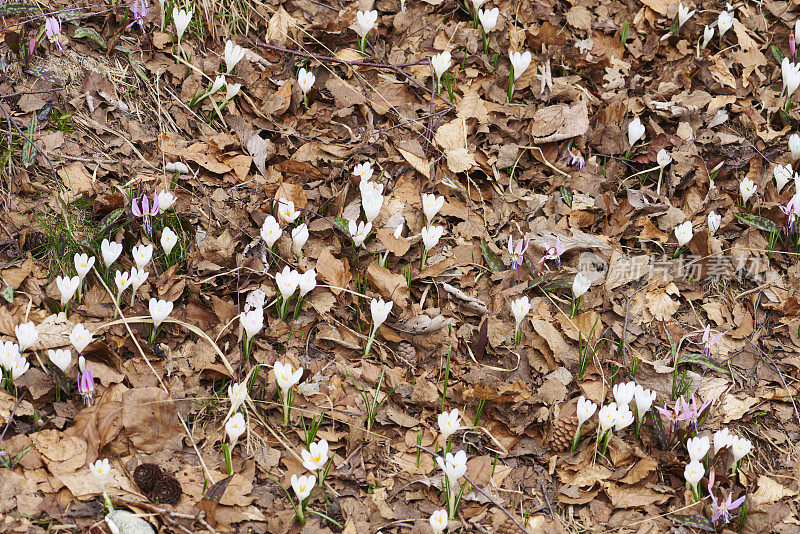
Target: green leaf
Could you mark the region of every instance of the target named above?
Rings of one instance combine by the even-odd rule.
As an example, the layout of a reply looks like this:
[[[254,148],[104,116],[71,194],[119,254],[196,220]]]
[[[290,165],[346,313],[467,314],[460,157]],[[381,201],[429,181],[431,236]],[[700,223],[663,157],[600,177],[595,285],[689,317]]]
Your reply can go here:
[[[659,411],[654,409],[650,412],[653,423],[653,427],[656,432],[656,435],[662,447],[667,447],[669,440],[669,435],[666,430]]]
[[[1,290],[0,291],[0,296],[8,302],[13,304],[14,294],[14,288],[11,286],[7,286]]]
[[[106,215],[101,221],[98,230],[98,234],[103,234],[115,224],[123,216],[125,212],[125,208],[119,208]]]
[[[83,38],[87,38],[92,41],[103,49],[107,49],[108,47],[105,41],[99,33],[95,30],[91,28],[86,28],[80,27],[75,30],[74,34],[74,38],[78,39]]]
[[[674,19],[670,29],[671,33],[677,36],[679,33],[680,26],[679,25],[679,19],[677,15]]]
[[[41,65],[34,65],[27,68],[26,73],[37,77],[47,82],[60,87],[64,87],[64,82],[54,73],[50,70],[45,68]]]
[[[38,11],[38,6],[34,4],[29,4],[21,2],[12,2],[4,5],[0,5],[0,17],[11,17],[33,13]]]
[[[498,255],[493,252],[488,246],[485,240],[481,239],[481,249],[486,263],[492,270],[497,271],[501,271],[508,270],[506,266]]]
[[[54,381],[68,397],[71,393],[71,383],[62,370],[55,365],[48,357],[45,361],[48,369]]]
[[[349,222],[347,219],[338,217],[334,219],[334,224],[347,235],[350,236],[349,226]]]
[[[571,208],[573,200],[573,195],[571,189],[566,186],[562,185],[560,188],[560,193],[563,201],[567,206]]]
[[[135,59],[132,51],[126,47],[120,46],[116,46],[114,50],[124,53],[127,57],[130,64],[134,71],[141,80],[146,83],[149,83],[149,80],[144,70],[141,66]]]
[[[775,45],[770,45],[770,49],[775,60],[778,65],[782,63],[784,56],[781,50]]]
[[[685,354],[678,360],[678,364],[691,363],[699,364],[722,373],[727,374],[727,369],[715,361],[699,354]]]
[[[735,213],[735,215],[739,220],[748,225],[769,233],[778,232],[779,230],[777,225],[772,221],[763,217],[750,214]]]
[[[685,526],[689,526],[710,532],[715,532],[716,530],[712,521],[703,516],[696,514],[670,514],[666,516],[675,522]]]

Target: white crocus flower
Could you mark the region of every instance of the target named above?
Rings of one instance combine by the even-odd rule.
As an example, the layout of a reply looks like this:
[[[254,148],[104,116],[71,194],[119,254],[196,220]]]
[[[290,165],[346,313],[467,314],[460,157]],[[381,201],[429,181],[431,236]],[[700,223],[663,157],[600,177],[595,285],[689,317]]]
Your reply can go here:
[[[66,372],[71,362],[71,350],[67,349],[56,349],[58,350],[48,349],[48,357],[51,362],[63,372]]]
[[[524,53],[516,52],[508,52],[514,73],[514,82],[516,82],[528,68],[531,62],[532,56],[530,51],[525,51]]]
[[[263,327],[263,318],[264,320],[263,308],[254,308],[247,312],[241,312],[239,319],[241,324],[246,334],[248,339],[252,339],[255,335],[259,333]]]
[[[160,243],[165,254],[165,255],[169,256],[171,252],[174,248],[177,243],[178,238],[174,231],[169,227],[165,227],[161,234]]]
[[[366,37],[369,32],[373,29],[377,21],[378,15],[377,9],[368,12],[358,11],[357,13],[354,28],[356,32],[362,39]]]
[[[585,275],[581,272],[578,272],[575,277],[573,282],[572,289],[573,294],[575,298],[581,297],[583,295],[588,291],[591,285],[591,280]]]
[[[23,352],[27,349],[35,345],[38,340],[39,335],[36,326],[33,322],[27,322],[14,327],[16,338],[17,338],[20,352]]]
[[[356,221],[351,220],[348,225],[348,229],[356,247],[360,247],[367,237],[372,228],[372,224],[370,222],[364,223],[363,221],[356,224]]]
[[[717,26],[719,28],[720,36],[720,40],[727,31],[732,27],[733,23],[733,17],[731,13],[727,11],[723,11],[718,15]]]
[[[783,90],[788,92],[788,97],[791,97],[800,85],[800,63],[792,63],[788,57],[784,57],[781,66],[783,86]]]
[[[671,163],[672,159],[665,149],[661,149],[658,153],[656,159],[657,164],[663,169]]]
[[[480,21],[484,31],[487,35],[496,27],[498,19],[499,13],[499,8],[495,7],[496,8],[485,10],[478,10],[478,17]]]
[[[180,42],[185,31],[188,27],[191,21],[193,15],[193,11],[179,10],[176,6],[173,10],[173,21],[175,25],[177,34],[178,44]]]
[[[444,226],[434,226],[436,225],[422,228],[421,233],[422,240],[426,250],[431,250],[437,245],[443,234],[444,230]]]
[[[140,245],[137,247],[133,247],[132,251],[132,255],[137,268],[141,270],[151,261],[153,253],[154,248],[152,244],[148,245]]]
[[[366,220],[371,223],[376,218],[380,212],[384,199],[383,195],[377,192],[373,189],[369,194],[363,195],[361,201]]]
[[[743,457],[750,453],[752,449],[752,445],[751,441],[745,438],[738,438],[734,437],[731,440],[731,449],[735,462],[739,462]],[[737,440],[734,442],[733,440]]]
[[[89,466],[91,472],[99,483],[104,487],[107,481],[110,474],[110,467],[108,459],[99,459],[94,463],[90,463]]]
[[[634,420],[634,416],[628,405],[623,406],[618,407],[617,414],[614,424],[614,429],[618,432],[631,425]]]
[[[467,460],[465,451],[461,450],[454,454],[448,452],[445,456],[444,461],[441,456],[436,458],[437,463],[447,477],[451,485],[455,485],[458,479],[466,473],[466,467]]]
[[[757,190],[757,186],[754,181],[749,178],[744,178],[740,183],[740,191],[742,198],[743,204],[746,204]]]
[[[16,380],[24,374],[30,368],[30,364],[25,357],[15,353],[11,359],[9,367],[9,372],[11,376],[12,381]]]
[[[713,454],[716,455],[721,449],[725,447],[729,447],[733,445],[734,440],[737,440],[736,436],[730,434],[729,429],[726,427],[714,433],[713,440]]]
[[[385,322],[389,315],[393,306],[393,301],[384,302],[382,299],[375,299],[373,298],[370,305],[370,308],[373,326],[373,331],[377,331],[380,326]]]
[[[691,461],[697,461],[702,462],[710,448],[710,439],[706,436],[699,436],[688,439],[686,445],[688,452]]]
[[[482,7],[487,0],[472,0],[473,7],[476,12]]]
[[[597,404],[587,399],[582,395],[578,400],[577,406],[577,410],[576,414],[578,421],[578,426],[580,427],[594,415],[597,409]]]
[[[686,465],[684,473],[685,479],[687,483],[696,495],[698,492],[697,485],[705,474],[705,468],[699,461],[693,461]]]
[[[797,161],[800,157],[800,136],[796,132],[790,135],[788,142],[788,147],[792,157],[792,161]],[[800,19],[797,21],[800,22]]]
[[[695,13],[695,10],[690,11],[687,7],[683,6],[681,2],[679,2],[677,14],[679,28],[683,26]]]
[[[290,479],[292,487],[298,499],[301,503],[309,497],[316,484],[316,475],[302,476],[299,477],[295,474],[293,474]]]
[[[265,219],[260,232],[260,235],[267,245],[267,247],[271,249],[282,234],[282,230],[276,219],[271,214]]]
[[[602,436],[615,425],[617,417],[617,412],[618,412],[616,403],[612,402],[600,408],[598,417],[599,431],[600,435]]]
[[[634,395],[634,399],[635,401],[637,418],[641,421],[650,409],[656,397],[656,392],[648,389],[645,389],[641,386],[637,384]]]
[[[226,79],[224,75],[218,75],[214,80],[211,87],[208,92],[209,95],[213,95],[220,90],[227,85]]]
[[[443,75],[451,66],[451,54],[448,50],[431,56],[431,64],[437,80],[437,87]]]
[[[722,124],[728,120],[729,116],[728,111],[724,108],[720,108],[715,114],[709,122],[707,126],[710,129]]]
[[[226,65],[227,73],[230,74],[236,65],[245,56],[245,50],[241,46],[234,44],[231,40],[227,40],[224,53],[224,58]]]
[[[225,430],[230,444],[230,448],[234,447],[237,441],[245,431],[247,427],[244,416],[241,412],[235,412],[228,420],[225,425]]]
[[[527,296],[523,296],[511,302],[511,310],[516,322],[516,328],[519,329],[520,325],[531,309],[531,305]]]
[[[461,426],[459,421],[461,421],[458,408],[454,408],[451,412],[442,412],[438,417],[437,422],[445,444],[452,434],[459,430]]]
[[[324,469],[329,457],[329,443],[324,439],[322,439],[318,442],[310,444],[308,450],[304,449],[301,450],[301,457],[303,461],[303,467],[312,472]]]
[[[636,384],[632,381],[616,384],[613,387],[613,395],[618,407],[628,406],[634,397],[636,389]]]
[[[702,49],[705,49],[712,38],[715,32],[715,27],[707,25],[704,28],[703,39],[701,45],[700,45]]]
[[[291,269],[288,265],[284,267],[283,272],[277,272],[275,275],[275,281],[282,298],[286,301],[293,295],[299,284],[299,273],[295,270]]]
[[[154,330],[157,330],[165,318],[172,312],[174,304],[172,302],[163,300],[157,300],[154,298],[150,298],[148,305],[150,314],[153,321],[153,326]]]
[[[78,353],[80,355],[87,346],[92,342],[93,336],[85,327],[83,324],[79,323],[74,327],[69,336],[70,341]]]
[[[291,363],[283,364],[279,361],[275,361],[274,368],[276,380],[280,389],[284,391],[284,394],[300,381],[303,373],[303,368],[301,367],[294,371]]]
[[[309,231],[307,226],[304,222],[292,230],[293,249],[294,253],[299,256],[305,243],[306,243],[309,237]]]
[[[74,257],[74,262],[78,277],[82,281],[94,265],[95,261],[95,256],[89,257],[88,254],[84,254],[76,253]]]
[[[176,200],[175,196],[171,192],[167,190],[159,191],[157,195],[159,207],[159,211],[165,211],[171,208],[174,204]]]
[[[373,174],[373,170],[370,162],[367,161],[360,164],[355,165],[353,171],[353,175],[359,178],[361,182],[367,181],[371,178]]]
[[[443,196],[438,197],[433,194],[422,194],[422,209],[427,221],[430,222],[436,216],[443,206],[445,200]]]
[[[299,276],[298,282],[298,286],[299,296],[303,297],[310,292],[315,288],[317,284],[316,279],[316,273],[315,269],[311,269]]]
[[[226,82],[226,94],[225,99],[229,101],[233,99],[240,91],[241,87],[241,83],[235,83],[233,84]]]
[[[121,243],[114,242],[110,242],[108,239],[104,239],[101,244],[101,250],[104,262],[108,268],[111,266],[121,254],[123,247]]]
[[[713,210],[708,214],[708,221],[709,235],[714,235],[718,230],[720,226],[722,217]]]
[[[148,278],[149,274],[147,271],[141,270],[137,270],[134,266],[131,270],[130,282],[134,296],[138,290]]]
[[[442,534],[448,525],[448,519],[447,510],[443,509],[439,509],[441,510],[434,511],[429,520],[429,522],[433,530],[434,534]]]
[[[245,401],[248,395],[247,386],[246,382],[238,383],[231,382],[228,387],[228,393],[231,404],[231,412],[236,412]]]
[[[131,281],[129,275],[128,271],[122,272],[117,270],[115,274],[115,282],[119,295],[129,286]]]
[[[278,202],[278,213],[281,219],[285,221],[290,224],[294,222],[300,215],[300,211],[295,210],[295,206],[293,201],[284,199],[285,198],[279,198],[277,202]]]
[[[693,237],[693,230],[691,221],[685,221],[685,222],[675,227],[674,233],[675,233],[679,248],[683,246],[690,242]]]
[[[56,279],[56,283],[61,295],[61,303],[62,307],[65,307],[69,301],[74,295],[80,283],[80,278],[77,276],[71,278],[58,276]]]
[[[780,193],[784,186],[792,179],[793,175],[793,171],[791,165],[788,164],[784,165],[776,165],[773,171],[774,176],[776,183],[777,192]]]
[[[303,68],[301,68],[298,73],[298,85],[304,95],[305,95],[310,91],[314,84],[316,79],[313,73]]]
[[[631,147],[636,144],[639,140],[643,138],[645,134],[645,127],[637,115],[628,125],[628,140]]]

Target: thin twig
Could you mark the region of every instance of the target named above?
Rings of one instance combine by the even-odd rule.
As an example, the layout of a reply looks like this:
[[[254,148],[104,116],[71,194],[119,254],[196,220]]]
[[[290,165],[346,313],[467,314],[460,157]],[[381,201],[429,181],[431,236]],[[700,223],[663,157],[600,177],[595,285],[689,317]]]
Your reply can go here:
[[[16,409],[25,395],[27,391],[23,391],[21,395],[17,399],[12,409],[7,422],[3,430],[2,434],[0,434],[0,442],[2,442],[7,431],[15,414]]]
[[[478,486],[465,474],[463,476],[468,483],[476,490],[480,493],[496,506],[510,518],[523,533],[530,534],[528,530],[504,507],[494,498]],[[424,446],[418,444],[414,444],[416,448],[423,450],[435,458],[440,458],[444,461],[445,458]]]

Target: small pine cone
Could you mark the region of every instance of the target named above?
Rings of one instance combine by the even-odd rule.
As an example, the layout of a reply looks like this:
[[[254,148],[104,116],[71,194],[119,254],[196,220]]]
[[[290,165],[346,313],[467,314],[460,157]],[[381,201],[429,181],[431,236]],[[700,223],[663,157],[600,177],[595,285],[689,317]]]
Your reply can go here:
[[[573,436],[578,424],[576,414],[577,399],[572,399],[561,406],[551,425],[547,441],[549,446],[556,451],[567,451],[570,447]]]
[[[163,477],[163,472],[156,464],[148,463],[143,463],[134,469],[133,477],[135,482],[142,492],[146,494],[150,492],[158,481]]]
[[[155,484],[152,493],[152,499],[160,503],[173,505],[178,503],[182,494],[182,489],[180,484],[177,479],[171,476],[165,476]]]
[[[505,517],[502,523],[498,526],[496,530],[497,534],[519,534],[519,529],[515,523],[508,517]]]
[[[400,357],[404,360],[410,362],[417,362],[417,353],[413,345],[407,342],[401,342],[398,346],[398,352]]]

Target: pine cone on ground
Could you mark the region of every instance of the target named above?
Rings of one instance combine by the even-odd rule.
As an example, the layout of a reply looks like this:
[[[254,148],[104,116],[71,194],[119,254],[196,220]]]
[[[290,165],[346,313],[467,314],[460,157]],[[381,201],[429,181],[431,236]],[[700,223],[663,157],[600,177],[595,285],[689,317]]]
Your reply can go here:
[[[156,464],[148,463],[143,463],[134,469],[133,477],[135,482],[143,493],[148,494],[153,489],[157,482],[163,478],[163,472]]]
[[[165,476],[154,485],[151,498],[160,503],[173,505],[178,503],[182,494],[182,489],[180,484],[177,479],[171,476]]]
[[[415,347],[411,344],[407,342],[400,342],[397,348],[398,354],[401,358],[407,362],[412,364],[417,362],[417,353]]]
[[[556,451],[565,451],[570,448],[572,439],[578,423],[576,415],[577,409],[577,399],[572,399],[561,406],[559,411],[552,422],[550,430],[548,434],[547,445]]]
[[[502,523],[498,526],[496,530],[497,534],[517,534],[520,532],[519,528],[510,518],[506,517]]]

